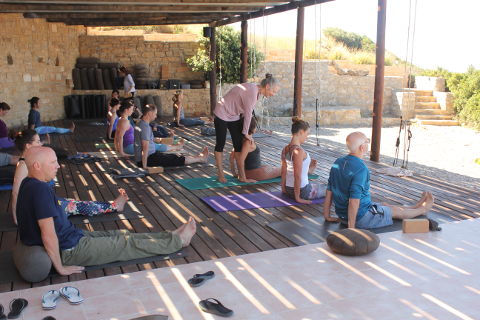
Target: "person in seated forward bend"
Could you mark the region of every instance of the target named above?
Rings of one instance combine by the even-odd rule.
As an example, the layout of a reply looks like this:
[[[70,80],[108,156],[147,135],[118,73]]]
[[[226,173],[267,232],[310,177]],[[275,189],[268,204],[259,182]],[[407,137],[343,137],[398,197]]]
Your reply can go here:
[[[327,221],[335,221],[336,219],[330,217],[330,209],[332,202],[335,204],[335,212],[340,219],[348,221],[348,228],[358,228],[367,229],[384,227],[393,224],[392,219],[407,219],[416,217],[427,213],[431,208],[434,202],[434,198],[432,194],[428,192],[424,192],[419,202],[412,206],[397,206],[372,202],[370,195],[370,172],[362,159],[368,152],[368,148],[370,141],[362,132],[353,132],[347,136],[346,143],[349,154],[336,160],[330,171],[324,206],[324,215]]]
[[[147,105],[142,108],[142,116],[135,129],[134,138],[134,144],[135,160],[138,166],[144,168],[161,166],[162,167],[167,167],[182,166],[197,163],[206,163],[208,159],[208,149],[206,146],[198,156],[186,156],[161,152],[155,148],[156,147],[152,130],[149,124],[157,118],[157,109],[155,105]]]
[[[281,167],[275,167],[261,164],[260,149],[253,139],[253,136],[256,131],[257,125],[256,119],[253,117],[251,120],[248,135],[252,136],[252,141],[244,137],[242,147],[240,154],[238,170],[238,179],[242,182],[255,182],[258,180],[267,180],[281,176]],[[233,150],[230,155],[230,165],[232,173],[235,177],[237,174],[235,167],[235,154]]]
[[[317,164],[317,160],[311,160],[309,153],[304,150],[301,146],[308,138],[310,131],[309,123],[294,116],[291,129],[292,137],[291,142],[283,149],[281,157],[282,161],[281,173],[282,181],[281,179],[282,192],[299,203],[306,204],[311,204],[313,199],[318,199],[324,196],[326,187],[322,184],[314,181],[310,182],[307,175],[313,173]]]
[[[17,206],[18,227],[20,239],[25,246],[44,246],[57,272],[62,275],[68,275],[81,272],[84,266],[97,265],[118,261],[125,261],[163,254],[169,254],[189,245],[192,238],[196,231],[196,224],[192,217],[184,225],[172,232],[144,233],[131,233],[125,230],[87,232],[77,228],[69,221],[64,213],[54,192],[47,182],[54,178],[59,167],[55,154],[49,147],[33,147],[26,152],[25,159],[28,170],[28,177],[23,180],[20,187]]]

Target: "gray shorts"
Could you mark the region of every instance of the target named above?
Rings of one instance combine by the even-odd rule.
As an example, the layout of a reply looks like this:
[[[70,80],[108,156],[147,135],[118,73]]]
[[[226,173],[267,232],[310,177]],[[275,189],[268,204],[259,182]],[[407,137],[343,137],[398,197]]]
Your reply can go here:
[[[11,155],[10,155],[6,153],[0,153],[0,167],[10,165],[11,161]]]
[[[305,200],[311,200],[323,198],[325,194],[327,187],[325,184],[319,182],[313,181],[312,181],[304,187],[300,189],[300,197]],[[286,192],[287,194],[290,198],[295,199],[295,195],[293,187],[286,186]]]
[[[387,206],[383,206],[377,203],[372,203],[369,209],[362,218],[356,221],[356,227],[363,229],[369,229],[385,227],[393,224],[393,220],[392,215],[391,208]]]

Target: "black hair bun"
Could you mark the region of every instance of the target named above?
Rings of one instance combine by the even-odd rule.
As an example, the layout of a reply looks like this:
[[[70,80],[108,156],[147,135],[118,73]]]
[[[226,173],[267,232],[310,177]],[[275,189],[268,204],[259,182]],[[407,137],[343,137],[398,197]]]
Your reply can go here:
[[[265,77],[266,79],[273,78],[273,75],[270,73],[266,73]]]

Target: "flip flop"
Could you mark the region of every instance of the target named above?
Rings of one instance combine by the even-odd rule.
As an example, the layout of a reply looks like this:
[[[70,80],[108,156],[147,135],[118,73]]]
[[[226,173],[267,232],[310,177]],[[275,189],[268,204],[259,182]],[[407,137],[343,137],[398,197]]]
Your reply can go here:
[[[3,305],[0,304],[0,320],[6,320],[7,318],[7,317],[4,313],[4,309]]]
[[[55,309],[57,305],[57,301],[60,297],[60,295],[59,291],[55,290],[51,290],[42,296],[42,308],[45,310],[51,310]]]
[[[212,279],[215,275],[213,271],[208,271],[208,272],[201,274],[195,274],[191,279],[187,280],[191,287],[196,287],[200,286],[207,280]]]
[[[217,300],[213,298],[207,298],[209,299],[201,300],[199,303],[200,308],[205,312],[209,313],[223,317],[229,317],[233,315],[233,311],[232,310],[227,308]]]
[[[8,319],[15,319],[19,318],[22,312],[28,305],[28,301],[22,298],[18,298],[11,301],[10,306],[10,311],[8,315]]]
[[[79,291],[77,288],[69,286],[60,289],[60,295],[64,298],[69,301],[70,304],[75,305],[81,304],[84,300]]]

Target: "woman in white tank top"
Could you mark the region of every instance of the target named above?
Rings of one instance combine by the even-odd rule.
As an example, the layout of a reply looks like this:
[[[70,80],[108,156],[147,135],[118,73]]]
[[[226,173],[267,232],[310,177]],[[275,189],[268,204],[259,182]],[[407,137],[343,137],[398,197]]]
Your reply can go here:
[[[309,123],[294,117],[291,131],[292,137],[290,144],[285,147],[282,152],[282,192],[299,203],[306,204],[310,204],[311,200],[320,198],[325,196],[326,186],[315,181],[309,182],[308,177],[315,169],[317,162],[316,160],[311,160],[310,155],[301,146],[308,138],[310,131]]]

